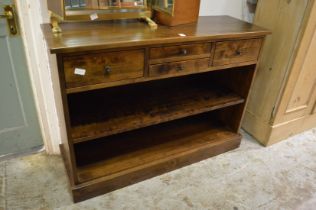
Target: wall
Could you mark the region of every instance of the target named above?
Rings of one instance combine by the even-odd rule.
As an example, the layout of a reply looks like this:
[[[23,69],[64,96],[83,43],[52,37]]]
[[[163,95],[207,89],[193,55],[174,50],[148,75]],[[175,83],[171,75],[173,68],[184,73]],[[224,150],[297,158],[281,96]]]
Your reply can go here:
[[[200,12],[200,16],[224,15],[228,15],[236,18],[245,20],[249,22],[252,22],[254,14],[250,14],[249,8],[251,2],[253,4],[258,1],[255,0],[201,0]]]
[[[201,0],[200,12],[200,16],[219,15],[229,15],[237,18],[242,19],[243,3],[244,0]]]
[[[28,61],[29,69],[33,87],[34,94],[36,98],[36,103],[46,149],[49,154],[59,153],[59,144],[62,138],[66,138],[65,127],[63,120],[63,114],[59,90],[59,86],[56,67],[56,62],[54,56],[50,55],[48,51],[41,31],[40,24],[48,21],[48,16],[46,7],[46,0],[25,0],[21,1],[17,1],[18,12],[20,16],[20,23]],[[201,0],[200,16],[219,15],[229,15],[241,19],[244,17],[245,5],[246,0]]]

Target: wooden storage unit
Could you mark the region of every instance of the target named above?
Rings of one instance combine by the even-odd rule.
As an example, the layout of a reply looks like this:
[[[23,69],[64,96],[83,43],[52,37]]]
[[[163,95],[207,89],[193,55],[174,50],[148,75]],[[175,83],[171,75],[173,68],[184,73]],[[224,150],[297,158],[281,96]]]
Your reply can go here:
[[[258,67],[258,72],[252,89],[243,124],[243,128],[265,145],[271,145],[298,133],[316,126],[316,117],[315,113],[316,99],[316,93],[315,89],[316,79],[315,69],[316,63],[315,55],[316,51],[316,33],[315,29],[316,17],[316,4],[314,0],[305,1],[295,0],[288,2],[280,0],[267,0],[259,1],[255,19],[255,24],[268,28],[272,31],[272,35],[268,37],[262,52],[261,61]]]
[[[48,25],[43,25],[44,34],[51,52],[57,54],[58,66],[68,137],[60,146],[67,169],[75,202],[105,193],[236,148],[240,145],[241,135],[238,133],[249,91],[254,75],[261,45],[268,31],[244,22],[225,16],[223,17],[202,17],[197,24],[170,28],[161,26],[155,31],[148,30],[145,24],[136,21],[120,22],[73,23],[62,25],[63,33],[57,37],[52,34]],[[186,33],[186,37],[179,36],[180,33]]]

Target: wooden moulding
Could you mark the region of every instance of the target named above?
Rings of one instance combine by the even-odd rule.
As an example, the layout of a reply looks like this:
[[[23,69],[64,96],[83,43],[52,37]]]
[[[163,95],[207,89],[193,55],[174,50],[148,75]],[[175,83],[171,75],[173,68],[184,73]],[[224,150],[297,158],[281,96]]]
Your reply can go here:
[[[82,86],[74,88],[70,88],[66,89],[67,95],[71,94],[84,92],[94,90],[112,87],[119,86],[127,85],[131,84],[138,83],[153,81],[161,79],[173,78],[178,77],[189,75],[199,74],[201,73],[215,71],[219,71],[235,67],[253,65],[257,63],[257,60],[252,60],[254,61],[250,61],[239,63],[234,63],[226,65],[220,66],[211,66],[205,69],[194,69],[197,71],[177,71],[176,73],[160,74],[159,76],[143,77],[138,78],[134,79],[129,79],[110,82],[91,85]],[[155,65],[151,65],[151,67],[155,69]],[[185,62],[189,62],[187,61],[182,61]]]

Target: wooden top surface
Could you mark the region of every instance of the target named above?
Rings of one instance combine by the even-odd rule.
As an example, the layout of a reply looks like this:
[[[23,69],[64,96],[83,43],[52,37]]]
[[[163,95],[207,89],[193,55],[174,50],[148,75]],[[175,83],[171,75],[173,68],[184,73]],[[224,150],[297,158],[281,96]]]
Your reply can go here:
[[[157,30],[151,30],[145,23],[136,20],[97,22],[75,23],[68,23],[60,24],[63,32],[57,35],[52,33],[50,24],[46,24],[42,25],[44,35],[51,53],[65,53],[89,50],[96,50],[120,47],[130,47],[146,45],[151,45],[171,43],[178,43],[191,41],[214,40],[218,40],[236,38],[242,38],[263,36],[270,33],[268,30],[228,16],[211,16],[207,17],[200,17],[197,23],[181,25],[173,27],[159,26]],[[185,34],[185,37],[180,36],[179,34]]]

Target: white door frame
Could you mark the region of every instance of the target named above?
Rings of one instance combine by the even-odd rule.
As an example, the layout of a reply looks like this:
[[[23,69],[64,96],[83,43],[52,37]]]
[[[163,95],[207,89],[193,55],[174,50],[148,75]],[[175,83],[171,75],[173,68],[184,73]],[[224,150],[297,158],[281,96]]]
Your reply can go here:
[[[56,61],[54,56],[49,54],[41,31],[40,24],[48,22],[48,15],[46,1],[40,0],[16,0],[15,3],[19,17],[20,31],[24,44],[24,45],[33,92],[43,139],[46,151],[50,154],[59,154],[59,143],[61,142],[61,138],[66,138],[66,133],[63,118],[61,98],[59,88],[59,82],[57,72]]]

